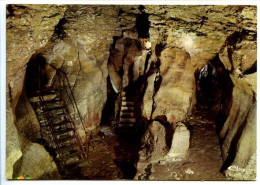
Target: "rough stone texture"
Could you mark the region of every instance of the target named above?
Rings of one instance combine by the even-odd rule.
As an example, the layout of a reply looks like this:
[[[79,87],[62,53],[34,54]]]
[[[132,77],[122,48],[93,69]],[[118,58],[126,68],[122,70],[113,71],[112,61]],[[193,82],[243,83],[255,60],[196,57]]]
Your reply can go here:
[[[166,155],[169,150],[166,141],[166,129],[162,124],[157,121],[153,121],[149,126],[148,130],[146,132],[143,137],[142,141],[143,145],[142,144],[141,149],[139,152],[139,160],[137,164],[137,172],[136,177],[140,176],[143,172],[144,174],[144,170],[150,162],[151,163],[155,161],[157,161],[161,159]]]
[[[159,6],[146,5],[144,11],[149,14],[150,27],[149,31],[152,57],[148,62],[147,70],[152,62],[160,62],[159,73],[162,81],[157,90],[154,85],[153,75],[148,78],[148,86],[144,96],[143,113],[144,117],[154,119],[160,116],[166,116],[168,122],[172,123],[183,120],[191,111],[195,103],[195,96],[194,71],[201,68],[208,61],[219,53],[224,66],[229,70],[234,84],[233,97],[233,105],[228,118],[221,133],[223,141],[223,155],[225,160],[235,135],[239,138],[236,144],[238,151],[234,158],[234,165],[240,163],[244,165],[239,168],[253,168],[254,164],[253,160],[254,148],[250,148],[247,153],[241,153],[247,146],[242,142],[242,138],[251,143],[255,138],[248,139],[250,135],[250,130],[255,131],[254,122],[255,114],[253,110],[253,100],[256,96],[256,72],[244,74],[256,61],[256,6]],[[65,6],[49,5],[23,5],[10,7],[7,12],[7,100],[12,102],[7,104],[7,134],[15,130],[16,118],[14,113],[22,91],[26,69],[26,65],[33,54],[42,53],[49,63],[67,72],[77,101],[87,127],[91,130],[95,129],[99,124],[102,110],[106,100],[106,79],[110,68],[106,66],[109,55],[109,49],[113,41],[114,36],[123,36],[122,42],[117,42],[115,47],[119,52],[113,60],[118,62],[114,63],[114,70],[118,73],[123,64],[122,59],[125,53],[126,70],[131,64],[134,70],[133,80],[137,79],[138,75],[144,74],[144,59],[146,55],[146,50],[138,50],[134,44],[128,46],[130,52],[126,53],[122,50],[126,38],[135,42],[138,38],[136,23],[136,17],[142,13],[137,6],[77,6],[69,5]],[[7,135],[7,162],[7,175],[11,176],[12,166],[21,154],[17,134]],[[54,34],[55,26],[63,17],[67,21],[60,27],[63,39],[57,39],[60,35]],[[116,79],[111,78],[116,88],[120,89],[120,80],[117,75]],[[49,86],[54,72],[49,70]],[[129,83],[128,78],[124,78],[123,87]],[[78,125],[80,134],[84,136],[83,129]],[[243,124],[245,134],[239,130]],[[156,89],[156,94],[151,93]],[[151,104],[156,106],[151,108]],[[15,150],[11,149],[15,146]]]
[[[149,146],[149,148],[144,148],[146,149],[145,153],[146,157],[149,161],[157,160],[164,156],[167,152],[169,150],[166,143],[166,129],[162,124],[157,121],[153,121],[149,127],[147,132],[145,134],[143,143],[148,144]]]
[[[153,114],[153,118],[162,115],[166,115],[168,122],[173,123],[185,119],[186,115],[189,114],[194,103],[194,79],[193,70],[190,62],[190,58],[189,54],[185,51],[177,48],[168,48],[162,51],[160,59],[161,63],[160,68],[160,74],[162,77],[162,81],[159,89],[154,98],[156,105],[155,110]]]
[[[190,133],[184,123],[178,122],[175,127],[170,150],[167,154],[166,158],[177,157],[184,157],[187,155],[189,147],[190,141]]]
[[[26,65],[30,58],[35,52],[41,48],[45,47],[51,37],[52,37],[55,26],[62,17],[67,7],[62,6],[52,5],[31,5],[29,6],[13,6],[11,12],[7,10],[7,15],[6,26],[7,30],[6,35],[7,40],[6,41],[6,58],[7,66],[6,64],[7,84],[11,87],[12,99],[12,106],[15,107],[23,87],[24,74]],[[18,74],[20,73],[24,73],[20,76]]]
[[[151,120],[152,111],[154,102],[153,97],[154,99],[154,85],[157,74],[155,73],[152,74],[152,75],[148,77],[147,81],[147,85],[148,84],[143,98],[143,102],[142,113],[143,117],[149,120],[150,118]]]
[[[20,142],[18,138],[17,129],[15,128],[16,122],[15,109],[22,91],[23,87],[26,68],[26,65],[32,55],[38,50],[46,46],[46,45],[53,34],[54,28],[63,15],[66,7],[53,5],[44,5],[40,6],[36,5],[31,5],[30,7],[26,6],[12,6],[12,11],[7,11],[6,29],[7,27],[6,36],[6,51],[6,71],[7,77],[6,81],[7,87],[7,102],[11,101],[11,103],[7,103],[6,109],[7,115],[6,128],[7,132],[6,145],[6,178],[12,178],[14,163],[19,159],[22,154],[19,144]]]
[[[34,143],[32,143],[24,150],[23,155],[20,162],[19,168],[20,170],[14,175],[17,176],[29,177],[32,179],[46,179],[44,180],[51,179],[60,179],[56,164],[55,163],[52,158],[49,154],[44,148],[44,147],[38,144]]]
[[[26,65],[33,54],[38,53],[42,54],[50,64],[67,72],[80,110],[84,118],[86,127],[93,130],[98,126],[101,118],[101,113],[106,100],[106,87],[107,69],[106,62],[109,55],[109,48],[113,41],[113,36],[117,35],[117,13],[116,8],[112,11],[113,7],[105,6],[76,6],[38,5],[26,5],[22,6],[12,6],[7,13],[7,91],[7,95],[10,96],[13,105],[7,106],[7,111],[15,110],[23,88]],[[30,119],[21,115],[16,123],[23,132],[26,132],[26,124],[21,123]],[[61,26],[60,30],[63,35],[58,35],[54,31],[56,26],[63,17],[67,20],[66,24]],[[11,166],[7,168],[8,177],[11,177],[12,166],[19,157],[17,157],[12,161],[7,163]],[[8,150],[12,145],[7,144],[7,149],[8,153],[11,158],[17,154],[16,150]],[[28,109],[21,111],[25,116],[32,113],[30,107],[26,106]],[[52,77],[55,73],[49,68],[48,75],[50,80],[48,85],[50,85]],[[78,125],[80,135],[85,139],[85,134],[81,125]],[[16,143],[17,139],[10,141],[8,136],[7,143]],[[64,40],[56,38],[60,36],[65,36]],[[7,123],[7,129],[11,123],[8,118]],[[11,115],[11,119],[16,120],[15,115]],[[77,25],[81,25],[80,29]]]
[[[145,172],[147,172],[140,175],[135,179],[144,180],[161,180],[168,181],[166,180],[197,181],[202,181],[207,180],[214,181],[227,180],[223,174],[219,170],[223,162],[219,145],[219,139],[215,129],[215,125],[211,121],[206,118],[207,111],[204,112],[198,109],[192,111],[192,119],[187,120],[186,124],[189,128],[192,137],[190,139],[190,145],[188,153],[185,157],[165,158],[150,164],[146,165]]]
[[[10,109],[6,111],[6,123],[7,121],[6,128],[6,177],[7,179],[11,179],[13,174],[13,166],[15,163],[22,155],[21,147],[19,141],[18,137],[18,133],[17,129],[15,125],[15,121],[13,115],[12,109]],[[10,100],[7,100],[7,105],[6,103],[7,108],[9,106],[10,108]]]
[[[16,117],[16,124],[17,128],[22,135],[30,140],[30,141],[35,142],[39,139],[41,138],[40,125],[38,121],[34,111],[29,101],[28,100],[25,92],[23,92],[18,102],[15,113]]]
[[[116,30],[118,26],[116,11],[110,6],[68,6],[67,10],[64,16],[67,21],[63,26],[65,36],[63,40],[59,40],[53,43],[51,47],[42,52],[44,56],[50,64],[66,72],[81,114],[83,116],[85,125],[88,130],[93,130],[97,128],[100,122],[102,110],[106,101],[107,91],[107,77],[108,73],[107,62],[109,55],[110,46],[113,42],[113,37],[121,33]],[[84,134],[82,125],[78,124],[78,130],[85,141]],[[118,83],[113,84],[117,87]],[[73,113],[73,109],[71,109],[72,115]]]
[[[222,154],[225,161],[224,164],[226,164],[228,168],[226,172],[226,176],[232,179],[237,180],[251,180],[255,179],[256,167],[249,163],[256,151],[256,111],[255,92],[251,90],[250,85],[242,81],[246,79],[239,79],[233,76],[232,80],[235,84],[233,91],[233,103],[230,112],[229,116],[223,127],[222,131],[220,133],[220,137],[223,141],[222,150]],[[251,168],[244,169],[249,166]]]

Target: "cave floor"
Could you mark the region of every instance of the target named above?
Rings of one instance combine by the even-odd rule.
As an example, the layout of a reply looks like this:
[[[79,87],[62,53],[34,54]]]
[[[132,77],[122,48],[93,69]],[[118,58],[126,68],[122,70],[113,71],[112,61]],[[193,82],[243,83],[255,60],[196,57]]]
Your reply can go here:
[[[184,159],[177,161],[161,160],[155,163],[152,163],[147,170],[148,175],[144,178],[147,180],[178,180],[201,181],[222,181],[227,180],[224,175],[220,171],[221,165],[223,164],[219,143],[218,137],[215,130],[215,124],[207,119],[207,113],[200,110],[195,109],[192,116],[187,120],[186,124],[190,132],[190,147],[187,155]]]
[[[205,112],[195,109],[192,116],[189,117],[186,123],[187,126],[190,131],[190,148],[186,157],[178,160],[173,161],[168,159],[163,159],[149,164],[146,169],[146,174],[142,174],[142,177],[137,179],[144,180],[177,180],[204,181],[209,180],[214,181],[223,180],[227,180],[222,173],[219,172],[223,162],[222,160],[218,137],[215,130],[215,125],[213,121],[208,120]],[[89,150],[89,162],[86,162],[80,165],[79,171],[77,179],[104,180],[129,179],[133,179],[135,174],[130,178],[125,178],[124,170],[117,163],[121,161],[130,161],[130,163],[124,165],[125,168],[129,167],[130,173],[130,177],[134,173],[131,166],[127,166],[136,159],[136,156],[124,150],[124,148],[120,147],[120,142],[114,133],[112,128],[106,126],[101,128],[102,132],[102,135],[97,136],[91,140]]]
[[[120,169],[115,165],[116,155],[114,151],[114,145],[119,145],[114,134],[112,137],[96,136],[90,140],[89,152],[88,161],[85,162],[79,165],[77,171],[78,171],[76,174],[75,179],[88,180],[109,180],[122,179],[123,175]]]

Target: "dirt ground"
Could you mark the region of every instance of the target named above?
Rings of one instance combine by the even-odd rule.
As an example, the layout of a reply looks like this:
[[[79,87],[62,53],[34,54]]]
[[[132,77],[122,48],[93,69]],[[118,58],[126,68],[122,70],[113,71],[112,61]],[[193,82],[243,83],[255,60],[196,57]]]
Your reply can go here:
[[[178,180],[201,181],[223,181],[227,180],[224,175],[220,172],[221,166],[223,162],[221,156],[221,154],[218,137],[215,130],[215,126],[214,122],[208,120],[206,113],[199,110],[194,110],[193,115],[187,120],[186,124],[190,132],[190,147],[187,156],[183,159],[179,161],[174,161],[162,160],[152,164],[146,169],[147,175],[144,180]]]
[[[145,175],[139,180],[165,180],[163,181],[174,180],[205,181],[210,180],[210,181],[227,180],[221,172],[220,174],[220,169],[223,162],[221,156],[219,142],[214,122],[208,120],[205,112],[195,109],[192,116],[187,120],[186,124],[190,132],[190,147],[187,156],[181,160],[177,161],[161,160],[147,166]],[[91,140],[89,151],[89,162],[82,163],[80,166],[78,179],[105,180],[133,179],[136,171],[134,163],[138,160],[137,151],[137,145],[127,146],[128,140],[120,139],[116,136],[112,128],[105,126],[101,128],[100,135]]]

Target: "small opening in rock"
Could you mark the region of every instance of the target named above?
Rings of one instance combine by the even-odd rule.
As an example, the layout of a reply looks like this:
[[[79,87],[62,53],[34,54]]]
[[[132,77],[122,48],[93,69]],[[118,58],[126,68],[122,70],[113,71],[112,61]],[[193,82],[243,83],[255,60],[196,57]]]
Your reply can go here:
[[[257,60],[251,67],[243,72],[244,75],[252,74],[256,72],[257,72]]]
[[[216,121],[216,127],[218,133],[220,131],[229,113],[231,107],[232,101],[232,96],[233,84],[229,76],[228,71],[224,67],[218,56],[216,56],[206,64],[203,68],[199,70],[195,73],[196,85],[196,94],[197,104],[201,109],[207,110],[209,119]]]
[[[144,11],[144,7],[142,6],[140,6],[139,9],[141,12],[142,13],[138,15],[136,19],[136,26],[139,38],[149,38],[149,34],[150,22],[148,18],[150,16]]]
[[[30,97],[36,94],[39,89],[41,89],[46,85],[48,81],[46,67],[46,60],[43,56],[39,55],[35,55],[37,56],[32,56],[27,66],[27,69],[25,79],[25,88],[28,96]]]
[[[64,18],[62,18],[55,27],[54,32],[57,36],[57,37],[61,39],[61,40],[65,38],[66,34],[63,27],[66,22],[67,24],[67,20]]]

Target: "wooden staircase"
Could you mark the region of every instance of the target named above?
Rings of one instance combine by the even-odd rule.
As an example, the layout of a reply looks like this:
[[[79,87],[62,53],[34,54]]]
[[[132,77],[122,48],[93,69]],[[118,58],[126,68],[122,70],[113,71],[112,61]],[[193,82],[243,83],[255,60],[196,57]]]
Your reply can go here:
[[[59,169],[60,173],[63,178],[73,178],[73,170],[77,165],[86,161],[87,157],[86,151],[80,138],[75,127],[75,124],[70,115],[68,111],[67,107],[60,94],[55,91],[51,90],[46,90],[43,92],[38,92],[35,96],[28,98],[35,112],[37,117],[40,124],[42,137],[50,151],[54,151],[54,158]]]
[[[135,114],[135,107],[134,98],[135,96],[133,92],[129,91],[122,91],[121,94],[121,104],[119,120],[118,128],[118,132],[121,134],[130,134],[135,132],[135,125],[136,121]]]

